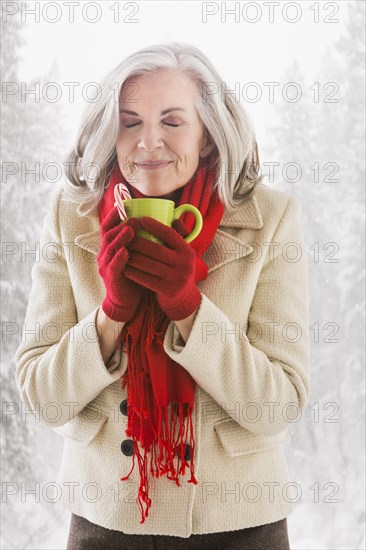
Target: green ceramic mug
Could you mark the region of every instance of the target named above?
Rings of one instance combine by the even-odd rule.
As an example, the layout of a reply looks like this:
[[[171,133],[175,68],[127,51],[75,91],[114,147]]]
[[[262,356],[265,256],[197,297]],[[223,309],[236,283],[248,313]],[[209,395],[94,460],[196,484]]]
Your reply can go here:
[[[188,204],[179,205],[176,209],[174,201],[165,199],[151,198],[139,198],[135,199],[129,199],[123,201],[127,217],[128,218],[134,217],[139,218],[146,216],[153,218],[170,227],[172,227],[173,222],[186,212],[192,212],[195,217],[196,221],[195,225],[191,233],[183,239],[188,243],[192,241],[200,234],[203,224],[202,215],[198,209],[192,205]],[[165,244],[154,235],[144,230],[139,230],[137,235],[160,244]]]

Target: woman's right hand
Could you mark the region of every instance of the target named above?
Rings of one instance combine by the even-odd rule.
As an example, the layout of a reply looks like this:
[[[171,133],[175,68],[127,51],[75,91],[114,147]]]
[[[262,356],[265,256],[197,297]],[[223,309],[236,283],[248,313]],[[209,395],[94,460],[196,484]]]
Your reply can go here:
[[[143,290],[141,286],[124,275],[124,269],[129,257],[127,247],[135,236],[136,232],[142,229],[141,223],[139,218],[129,218],[122,223],[118,210],[115,206],[108,214],[101,225],[101,236],[102,240],[100,250],[97,258],[98,266],[98,271],[103,280],[106,291],[106,295],[101,307],[105,313],[110,319],[121,322],[122,321],[126,322],[132,319],[137,309],[141,299]]]

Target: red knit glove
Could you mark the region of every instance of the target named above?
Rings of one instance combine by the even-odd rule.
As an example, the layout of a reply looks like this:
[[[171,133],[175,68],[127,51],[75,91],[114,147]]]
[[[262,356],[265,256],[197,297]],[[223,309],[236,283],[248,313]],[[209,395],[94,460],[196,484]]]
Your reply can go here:
[[[102,305],[102,309],[108,317],[116,321],[128,321],[132,319],[138,307],[142,296],[141,287],[130,279],[126,277],[124,272],[127,260],[129,255],[127,247],[135,236],[135,233],[141,229],[140,219],[136,218],[130,218],[122,223],[117,208],[113,208],[108,214],[101,225],[101,233],[102,241],[97,260],[98,264],[98,271],[104,282],[106,290],[106,295]]]
[[[156,243],[146,239],[136,236],[129,248],[130,252],[128,263],[125,269],[126,276],[136,282],[156,292],[157,299],[161,308],[171,320],[180,320],[186,318],[199,307],[202,296],[195,283],[195,276],[196,254],[194,250],[178,233],[175,227],[171,228],[153,218],[144,216],[140,220],[143,229],[161,239],[165,244]],[[184,226],[183,222],[173,225],[181,230]]]

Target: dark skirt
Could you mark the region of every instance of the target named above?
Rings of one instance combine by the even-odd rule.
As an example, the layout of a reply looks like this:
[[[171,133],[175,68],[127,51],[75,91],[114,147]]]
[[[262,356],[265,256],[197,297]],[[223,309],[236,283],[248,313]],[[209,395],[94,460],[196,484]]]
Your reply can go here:
[[[71,514],[70,528],[67,545],[67,550],[185,550],[200,550],[205,549],[212,550],[290,550],[287,525],[287,518],[268,524],[239,530],[198,535],[194,534],[187,538],[162,535],[141,535],[125,534],[120,531],[108,529],[90,522],[86,518]]]

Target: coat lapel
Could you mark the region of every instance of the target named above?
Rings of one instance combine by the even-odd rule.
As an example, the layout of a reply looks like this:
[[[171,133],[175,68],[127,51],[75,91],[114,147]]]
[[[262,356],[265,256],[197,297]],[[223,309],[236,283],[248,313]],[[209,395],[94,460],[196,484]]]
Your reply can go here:
[[[256,197],[254,195],[242,205],[230,213],[225,209],[223,217],[210,246],[203,255],[202,258],[208,267],[208,273],[228,262],[245,257],[253,251],[253,247],[242,239],[237,238],[224,230],[225,227],[247,229],[261,229],[263,226],[263,221]],[[91,226],[94,228],[89,232],[77,235],[74,240],[76,245],[96,255],[98,254],[101,242],[99,218],[97,212],[94,211],[86,217],[91,218]]]

